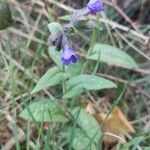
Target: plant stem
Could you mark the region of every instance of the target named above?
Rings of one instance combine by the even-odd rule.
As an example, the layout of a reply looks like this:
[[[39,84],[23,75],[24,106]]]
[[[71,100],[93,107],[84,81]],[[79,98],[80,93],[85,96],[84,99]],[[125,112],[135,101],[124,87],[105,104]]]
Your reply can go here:
[[[87,55],[90,55],[92,52],[95,42],[96,42],[97,30],[95,27],[92,34],[92,38],[91,42],[90,46],[91,45],[87,53]],[[82,71],[82,75],[84,73],[90,61],[88,60],[86,60],[84,64],[84,67]],[[99,16],[97,16],[96,21],[97,24],[98,22]]]
[[[67,89],[66,84],[66,80],[64,76],[63,83],[62,82],[63,86],[62,84],[63,92],[63,96],[65,94]],[[62,70],[65,74],[65,65],[62,66]]]

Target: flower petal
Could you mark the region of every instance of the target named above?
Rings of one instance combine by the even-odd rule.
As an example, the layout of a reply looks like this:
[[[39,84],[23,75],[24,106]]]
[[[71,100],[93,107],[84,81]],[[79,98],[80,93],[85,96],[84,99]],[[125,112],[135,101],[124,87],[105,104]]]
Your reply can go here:
[[[74,52],[73,48],[69,47],[70,46],[65,45],[63,49],[62,56],[61,55],[61,60],[64,65],[69,65],[71,62],[76,63],[78,59]]]
[[[92,14],[94,14],[100,11],[103,11],[104,10],[102,1],[100,0],[90,0],[87,5],[87,6],[90,10]]]
[[[72,55],[71,60],[73,63],[77,63],[78,59],[76,55]]]
[[[63,58],[61,60],[64,65],[69,65],[71,61],[70,60],[69,58],[68,60]]]

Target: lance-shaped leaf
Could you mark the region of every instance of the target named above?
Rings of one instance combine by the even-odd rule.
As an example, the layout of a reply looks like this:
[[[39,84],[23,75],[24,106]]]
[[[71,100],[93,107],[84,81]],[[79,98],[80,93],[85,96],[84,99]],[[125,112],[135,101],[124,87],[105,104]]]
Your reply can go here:
[[[36,86],[31,93],[32,94],[44,89],[49,87],[52,86],[59,84],[63,79],[63,73],[60,69],[59,67],[52,67],[54,68],[50,68],[41,78],[38,82]]]
[[[116,88],[116,85],[111,81],[101,77],[93,75],[89,75],[85,74],[86,75],[80,75],[73,77],[69,80],[67,82],[67,91],[64,96],[64,98],[70,98],[78,95],[85,91],[96,90],[112,88]]]
[[[125,68],[132,69],[138,68],[138,65],[137,64],[131,56],[125,52],[124,51],[112,46],[104,44],[95,44],[91,54],[87,56],[87,59],[95,60],[96,61],[100,60],[100,61],[108,64],[117,66]],[[100,55],[100,59],[99,57]]]
[[[62,65],[61,61],[60,57],[61,59],[61,53],[57,51],[55,47],[54,46],[50,46],[48,50],[49,55],[53,61],[54,61],[57,66],[61,66]]]

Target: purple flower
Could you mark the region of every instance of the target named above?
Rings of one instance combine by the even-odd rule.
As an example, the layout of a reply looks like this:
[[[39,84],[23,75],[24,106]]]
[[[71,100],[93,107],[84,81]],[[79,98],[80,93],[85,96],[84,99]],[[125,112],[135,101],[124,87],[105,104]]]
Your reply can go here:
[[[72,62],[73,63],[77,63],[78,58],[77,57],[74,52],[73,48],[72,48],[67,45],[65,45],[63,49],[62,56],[61,55],[61,60],[64,65],[68,65]]]
[[[103,5],[102,0],[90,0],[87,5],[88,8],[92,14],[95,14],[100,11],[103,11],[104,9]]]

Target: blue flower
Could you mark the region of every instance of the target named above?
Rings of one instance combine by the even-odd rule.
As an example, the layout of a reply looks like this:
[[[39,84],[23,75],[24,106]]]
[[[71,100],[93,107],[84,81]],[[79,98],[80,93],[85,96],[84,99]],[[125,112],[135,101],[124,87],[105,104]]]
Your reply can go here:
[[[69,47],[68,45],[64,45],[62,54],[61,59],[61,60],[64,65],[68,65],[72,62],[73,63],[77,63],[78,58],[77,57],[74,52],[73,48]]]
[[[102,0],[90,0],[87,5],[88,8],[92,14],[96,14],[96,13],[104,10],[104,9],[103,5]]]

